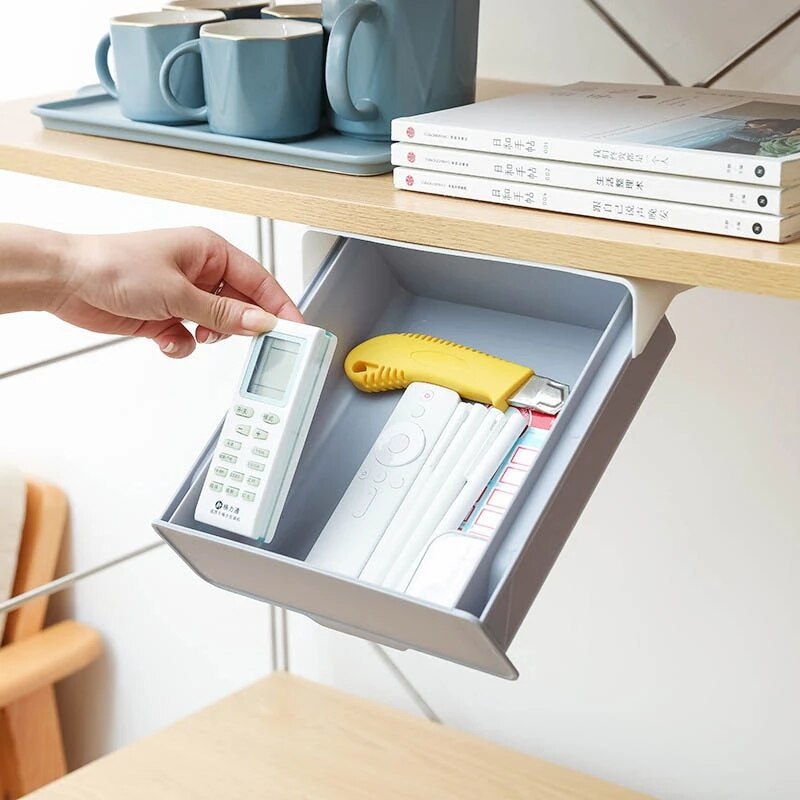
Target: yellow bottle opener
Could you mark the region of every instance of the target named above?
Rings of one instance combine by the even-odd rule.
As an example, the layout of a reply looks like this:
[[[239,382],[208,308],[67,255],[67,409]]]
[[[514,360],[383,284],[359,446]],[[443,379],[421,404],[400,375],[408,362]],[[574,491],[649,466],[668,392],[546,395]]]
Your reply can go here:
[[[561,410],[569,394],[568,385],[535,374],[531,369],[452,342],[423,334],[409,333],[395,333],[372,338],[355,347],[344,360],[345,372],[355,386],[364,392],[380,392],[404,388],[413,382],[426,382],[452,389],[460,394],[462,398],[493,405],[503,412],[510,405],[532,409],[553,415]]]

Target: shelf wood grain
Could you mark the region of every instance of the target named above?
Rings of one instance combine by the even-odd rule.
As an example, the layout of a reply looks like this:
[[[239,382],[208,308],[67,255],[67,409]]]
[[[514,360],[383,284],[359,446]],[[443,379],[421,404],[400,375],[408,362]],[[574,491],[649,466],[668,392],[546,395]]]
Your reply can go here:
[[[217,800],[221,798],[250,798],[336,800],[488,800],[646,800],[646,796],[484,741],[467,734],[282,673],[278,673],[138,743],[103,758],[28,796],[27,800],[142,800]]]
[[[426,245],[691,285],[722,288],[800,299],[800,242],[781,245],[686,232],[395,191],[389,175],[371,178],[351,177],[168,148],[44,130],[39,119],[30,114],[32,105],[52,97],[0,103],[0,169],[141,195],[306,224],[337,231]],[[520,84],[486,81],[481,83],[481,96],[494,96],[525,88]]]

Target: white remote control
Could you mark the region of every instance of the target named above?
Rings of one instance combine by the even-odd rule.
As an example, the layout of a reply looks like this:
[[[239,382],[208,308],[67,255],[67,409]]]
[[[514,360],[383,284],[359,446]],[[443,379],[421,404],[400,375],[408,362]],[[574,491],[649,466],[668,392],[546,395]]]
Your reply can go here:
[[[307,557],[306,562],[314,566],[353,577],[358,576],[395,514],[449,420],[460,404],[460,396],[450,389],[419,382],[409,385]]]
[[[444,477],[449,475],[469,442],[487,415],[487,409],[483,405],[461,402],[430,454],[412,487],[358,577],[365,582],[380,585],[406,547],[409,538],[417,529],[421,520],[436,501],[437,494],[444,481]]]
[[[336,347],[336,337],[324,330],[303,324],[279,320],[272,331],[254,339],[239,390],[224,422],[195,511],[195,520],[266,543],[272,540],[301,454]]]

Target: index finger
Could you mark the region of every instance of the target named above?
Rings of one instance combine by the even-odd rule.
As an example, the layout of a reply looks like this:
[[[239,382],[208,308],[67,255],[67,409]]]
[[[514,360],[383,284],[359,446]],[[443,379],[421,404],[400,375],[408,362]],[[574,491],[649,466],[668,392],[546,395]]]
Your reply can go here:
[[[302,314],[275,278],[260,264],[254,259],[228,242],[224,242],[226,249],[226,262],[223,277],[223,282],[262,308],[280,318],[291,321],[304,322]]]

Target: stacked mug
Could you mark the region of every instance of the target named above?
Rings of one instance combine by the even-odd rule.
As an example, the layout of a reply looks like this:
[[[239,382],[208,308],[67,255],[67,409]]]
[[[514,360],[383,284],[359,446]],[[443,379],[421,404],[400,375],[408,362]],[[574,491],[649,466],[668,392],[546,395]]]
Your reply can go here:
[[[100,83],[119,102],[122,115],[134,121],[174,125],[207,122],[213,133],[272,141],[289,141],[316,135],[323,123],[343,135],[377,141],[389,141],[391,119],[471,103],[475,95],[479,0],[325,0],[320,4],[266,5],[264,0],[173,0],[160,11],[115,17],[97,49],[95,62]],[[113,51],[117,79],[112,78],[108,63],[109,51]]]

